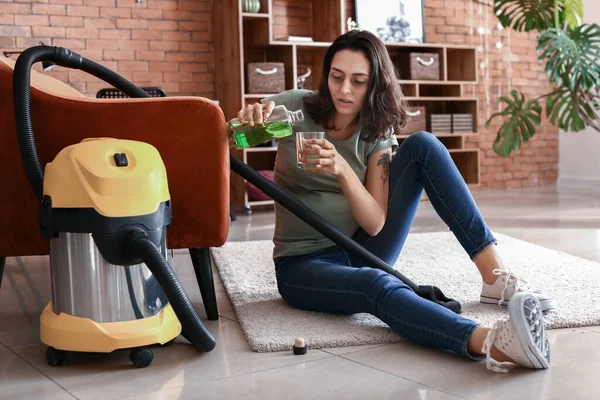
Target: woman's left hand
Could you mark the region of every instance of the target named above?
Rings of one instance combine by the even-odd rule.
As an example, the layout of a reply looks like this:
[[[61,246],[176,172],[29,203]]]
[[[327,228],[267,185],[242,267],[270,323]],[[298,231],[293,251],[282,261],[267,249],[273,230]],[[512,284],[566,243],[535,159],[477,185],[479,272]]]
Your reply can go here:
[[[309,165],[314,165],[314,168],[305,168],[305,171],[317,173],[329,173],[335,176],[342,174],[349,166],[346,161],[336,150],[332,143],[325,139],[310,139],[305,141],[305,147],[303,149],[299,149],[299,161]],[[309,155],[316,157],[308,158]]]

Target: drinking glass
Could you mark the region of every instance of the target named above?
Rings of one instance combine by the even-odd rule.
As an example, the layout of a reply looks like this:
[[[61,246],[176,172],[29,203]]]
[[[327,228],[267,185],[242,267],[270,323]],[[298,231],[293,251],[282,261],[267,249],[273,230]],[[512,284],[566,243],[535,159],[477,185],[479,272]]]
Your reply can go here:
[[[316,139],[325,139],[325,132],[297,132],[296,138],[297,150],[301,150],[305,145],[305,140]],[[312,164],[308,164],[300,161],[300,157],[297,152],[297,164],[298,168],[304,169],[309,168],[316,168],[316,165]],[[307,158],[319,158],[319,155],[303,155]]]

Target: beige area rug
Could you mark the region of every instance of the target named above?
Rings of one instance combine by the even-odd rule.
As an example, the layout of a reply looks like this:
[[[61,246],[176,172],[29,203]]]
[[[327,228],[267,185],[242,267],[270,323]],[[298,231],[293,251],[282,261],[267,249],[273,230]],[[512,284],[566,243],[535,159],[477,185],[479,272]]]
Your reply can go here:
[[[379,319],[367,314],[343,316],[294,309],[282,300],[277,290],[272,255],[272,241],[250,241],[246,242],[229,242],[220,248],[212,249],[213,258],[244,333],[252,349],[258,352],[290,351],[296,337],[304,337],[309,348],[326,348],[399,342],[401,338]],[[555,297],[557,308],[546,315],[545,322],[548,329],[600,325],[600,264],[496,233],[499,244],[498,248],[508,268],[523,277],[532,285]],[[474,265],[450,232],[410,234],[395,268],[417,283],[436,285],[448,296],[462,302],[463,316],[487,325],[506,315],[506,307],[479,304],[481,279]]]

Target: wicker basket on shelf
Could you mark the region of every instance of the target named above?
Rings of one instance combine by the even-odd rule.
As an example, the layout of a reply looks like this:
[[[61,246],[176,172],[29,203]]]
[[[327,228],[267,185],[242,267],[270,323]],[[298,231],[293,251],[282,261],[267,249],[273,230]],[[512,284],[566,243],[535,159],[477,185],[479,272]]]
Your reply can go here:
[[[417,132],[426,130],[426,110],[424,106],[420,106],[416,107],[407,107],[407,121],[404,127],[403,126],[398,134],[405,135],[409,135]]]
[[[285,90],[285,68],[283,63],[271,62],[262,62],[258,63],[247,63],[247,84],[248,94],[268,94],[279,93]]]
[[[439,54],[435,53],[410,53],[410,79],[415,80],[440,80],[440,69]]]

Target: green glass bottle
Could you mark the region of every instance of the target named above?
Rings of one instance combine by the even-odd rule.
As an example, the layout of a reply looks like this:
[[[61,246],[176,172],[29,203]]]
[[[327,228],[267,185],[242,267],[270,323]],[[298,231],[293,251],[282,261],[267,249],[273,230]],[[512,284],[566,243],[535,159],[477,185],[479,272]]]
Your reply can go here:
[[[238,118],[234,118],[228,123],[232,133],[233,141],[237,149],[243,149],[252,147],[268,141],[285,137],[292,135],[293,131],[293,125],[298,122],[304,120],[304,116],[301,110],[295,111],[289,111],[285,106],[281,105],[275,107],[267,119],[261,124],[256,124],[252,128],[247,123],[241,124]]]

